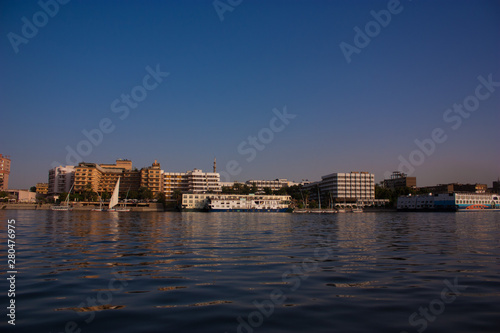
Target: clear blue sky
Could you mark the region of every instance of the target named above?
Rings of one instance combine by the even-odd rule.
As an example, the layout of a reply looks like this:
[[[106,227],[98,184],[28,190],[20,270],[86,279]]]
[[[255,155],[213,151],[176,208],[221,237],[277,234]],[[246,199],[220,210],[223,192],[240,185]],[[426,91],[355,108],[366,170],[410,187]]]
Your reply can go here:
[[[400,155],[410,163],[419,186],[453,182],[481,182],[489,185],[500,176],[500,86],[480,87],[479,75],[500,83],[500,3],[496,1],[401,1],[392,11],[390,22],[381,13],[385,27],[369,22],[375,20],[370,11],[387,10],[389,1],[244,1],[219,15],[211,1],[74,1],[49,7],[53,17],[43,13],[37,1],[7,1],[0,2],[0,109],[0,153],[12,156],[11,188],[24,188],[47,180],[48,171],[56,161],[66,165],[67,147],[74,149],[86,138],[81,131],[95,129],[103,119],[109,119],[114,130],[106,134],[82,159],[87,162],[111,163],[118,158],[129,158],[137,168],[150,165],[156,158],[167,172],[182,172],[196,168],[211,171],[213,158],[217,157],[218,171],[227,171],[227,162],[234,160],[238,165],[232,180],[287,178],[291,180],[318,180],[323,175],[334,172],[367,171],[375,173],[376,181],[382,180],[385,172],[399,169]],[[340,46],[342,42],[355,46],[355,26],[365,31],[367,24],[371,35],[368,45],[360,45],[348,63]],[[429,140],[434,130],[440,128],[439,143],[425,155],[415,142]],[[286,106],[288,114],[297,115],[285,125],[278,120],[273,122],[275,133],[269,129],[277,108],[281,113]],[[163,73],[158,81],[146,76],[147,91],[143,83],[148,66]],[[134,93],[139,102],[129,108],[121,95]],[[472,112],[445,111],[465,101]],[[253,148],[248,136],[256,136],[259,150]],[[29,26],[35,22],[39,25],[36,36]],[[474,97],[478,88],[481,99]]]

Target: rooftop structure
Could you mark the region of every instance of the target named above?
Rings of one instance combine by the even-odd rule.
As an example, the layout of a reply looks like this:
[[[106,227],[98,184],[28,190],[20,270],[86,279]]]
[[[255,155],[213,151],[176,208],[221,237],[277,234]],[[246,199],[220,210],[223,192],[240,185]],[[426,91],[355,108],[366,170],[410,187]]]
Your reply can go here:
[[[383,180],[383,186],[386,188],[394,190],[395,189],[407,187],[414,188],[416,188],[416,177],[408,177],[407,174],[398,171],[394,171],[391,176],[390,179],[387,179]]]

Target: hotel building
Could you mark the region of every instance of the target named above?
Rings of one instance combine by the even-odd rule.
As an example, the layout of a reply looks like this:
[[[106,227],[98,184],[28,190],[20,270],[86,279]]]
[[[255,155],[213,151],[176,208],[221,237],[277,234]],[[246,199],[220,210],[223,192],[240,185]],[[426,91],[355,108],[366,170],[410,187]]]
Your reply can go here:
[[[213,192],[221,192],[220,178],[220,174],[215,172],[206,173],[199,169],[195,169],[184,173],[177,173],[163,172],[163,190],[166,196],[167,200],[171,201],[176,199],[173,197],[174,191],[178,190],[182,193],[191,193],[195,194]]]
[[[125,195],[129,190],[136,191],[140,188],[142,184],[153,184],[148,179],[142,180],[143,170],[132,169],[132,161],[119,159],[115,164],[105,164],[87,163],[81,162],[75,169],[75,185],[74,189],[76,193],[81,193],[89,189],[100,194],[105,193],[112,193],[119,178],[120,178],[120,186],[119,191],[121,195]],[[150,175],[146,171],[145,176]],[[156,194],[159,192],[152,192]]]
[[[10,172],[10,167],[11,161],[9,156],[4,156],[0,153],[0,191],[3,191],[8,189],[8,185]]]
[[[334,173],[323,176],[321,181],[316,182],[305,185],[304,189],[310,191],[310,199],[314,200],[318,200],[318,191],[321,195],[321,199],[325,204],[329,199],[333,199],[333,202],[338,203],[365,205],[371,205],[384,204],[378,202],[375,198],[375,187],[374,174],[366,172],[352,172],[348,173]]]
[[[143,187],[149,188],[155,197],[160,193],[163,192],[162,171],[159,163],[155,160],[151,167],[142,168],[140,172],[140,186]]]
[[[56,195],[65,192],[69,192],[74,181],[75,173],[75,166],[60,166],[49,170],[48,181],[48,195]]]

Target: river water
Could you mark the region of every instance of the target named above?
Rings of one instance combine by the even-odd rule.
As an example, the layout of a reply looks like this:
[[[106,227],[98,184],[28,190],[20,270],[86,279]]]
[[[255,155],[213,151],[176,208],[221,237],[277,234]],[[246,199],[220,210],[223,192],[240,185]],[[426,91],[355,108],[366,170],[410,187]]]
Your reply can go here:
[[[374,213],[323,215],[276,213],[176,213],[12,211],[0,211],[2,258],[0,293],[2,313],[0,331],[37,332],[394,332],[500,332],[500,213]],[[9,324],[7,314],[8,299],[7,224],[8,219],[16,219],[15,327]]]

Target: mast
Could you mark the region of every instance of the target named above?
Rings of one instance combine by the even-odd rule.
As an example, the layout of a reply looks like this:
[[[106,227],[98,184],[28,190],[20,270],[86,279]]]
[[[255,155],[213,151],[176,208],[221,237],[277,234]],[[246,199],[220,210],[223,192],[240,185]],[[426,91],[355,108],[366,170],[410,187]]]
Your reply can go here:
[[[319,186],[318,187],[318,194],[319,206],[320,211],[321,209],[321,200]]]
[[[120,177],[119,177],[114,189],[109,205],[109,209],[111,209],[118,204],[119,187],[120,181]]]

